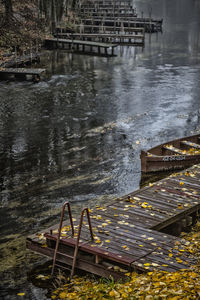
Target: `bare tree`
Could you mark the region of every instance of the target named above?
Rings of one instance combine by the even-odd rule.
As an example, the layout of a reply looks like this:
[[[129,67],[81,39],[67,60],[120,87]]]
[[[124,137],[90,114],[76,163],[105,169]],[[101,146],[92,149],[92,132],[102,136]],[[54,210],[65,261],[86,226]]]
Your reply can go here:
[[[7,20],[8,22],[12,16],[13,12],[12,4],[12,0],[2,0],[3,3],[5,8],[5,16]]]

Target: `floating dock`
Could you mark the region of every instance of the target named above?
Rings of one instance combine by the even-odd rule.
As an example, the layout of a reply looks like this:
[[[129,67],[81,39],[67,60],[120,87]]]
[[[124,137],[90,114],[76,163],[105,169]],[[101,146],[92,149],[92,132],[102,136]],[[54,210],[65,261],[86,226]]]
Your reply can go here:
[[[40,81],[40,78],[41,74],[45,72],[47,70],[43,69],[38,69],[20,68],[0,68],[0,79],[4,79],[2,80],[8,79],[11,77],[22,80],[26,80],[27,78],[27,76],[31,76],[33,80],[33,81],[38,82]]]
[[[78,24],[77,23],[76,28],[78,32],[76,33],[91,33],[95,32],[100,33],[113,33],[123,34],[121,33],[129,34],[133,34],[133,33],[137,35],[138,34],[144,35],[144,28],[140,27],[132,27],[114,26],[110,26],[92,25]],[[55,36],[59,35],[60,36],[66,36],[70,33],[66,33],[65,30],[65,28],[59,27],[57,27],[56,31]],[[71,32],[71,33],[75,33],[76,32]]]
[[[108,43],[120,44],[133,45],[140,45],[140,46],[144,45],[144,38],[145,38],[144,34],[135,34],[137,35],[129,34],[120,34],[96,33],[80,33],[66,34],[58,33],[57,35],[58,39],[60,37],[68,37],[72,39],[78,39],[76,38],[83,40],[91,41],[97,40],[97,42]]]
[[[158,20],[154,20],[150,18],[127,18],[127,19],[111,17],[107,18],[94,17],[90,18],[84,17],[86,18],[81,19],[81,23],[85,23],[83,24],[88,25],[109,26],[115,26],[119,27],[123,25],[123,27],[143,27],[145,30],[145,32],[158,32],[162,30],[162,19]]]
[[[95,53],[99,55],[112,56],[114,55],[114,49],[117,45],[116,44],[106,43],[100,43],[92,41],[87,41],[72,39],[65,39],[53,38],[49,38],[45,40],[45,46],[47,47],[67,49],[71,51],[83,52],[88,53]],[[109,50],[111,50],[110,52],[109,54]],[[103,48],[103,53],[102,51]]]
[[[76,219],[72,219],[70,210],[68,220],[39,233],[32,235],[27,238],[27,248],[34,251],[54,259],[55,265],[65,268],[72,266],[72,275],[75,268],[84,270],[100,276],[109,277],[110,275],[117,279],[124,276],[124,273],[131,271],[151,271],[155,269],[170,272],[188,268],[192,265],[196,264],[197,259],[190,254],[187,250],[188,241],[168,233],[177,235],[183,230],[194,224],[198,216],[200,208],[200,165],[196,165],[191,168],[179,173],[170,175],[170,176],[149,186],[136,191],[114,201],[103,207],[97,207],[93,210],[83,210],[81,215],[80,224]],[[87,211],[88,222],[83,221],[83,213]],[[61,214],[64,215],[64,209]],[[57,250],[55,255],[55,247]]]

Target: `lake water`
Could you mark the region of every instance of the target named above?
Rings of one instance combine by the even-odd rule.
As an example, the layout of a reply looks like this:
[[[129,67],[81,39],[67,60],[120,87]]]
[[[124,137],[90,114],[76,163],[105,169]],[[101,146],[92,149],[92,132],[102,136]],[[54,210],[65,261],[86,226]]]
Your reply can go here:
[[[83,206],[93,207],[97,204],[105,204],[115,197],[126,194],[138,188],[140,183],[140,151],[172,139],[200,132],[200,2],[196,0],[148,0],[133,1],[139,15],[143,13],[148,16],[151,10],[154,17],[163,18],[163,32],[145,36],[145,49],[134,47],[117,47],[117,56],[108,58],[74,54],[63,51],[46,51],[41,63],[47,70],[47,78],[38,84],[27,82],[0,82],[0,186],[1,190],[0,209],[0,256],[1,260],[0,265],[0,300],[18,300],[17,292],[24,292],[25,296],[20,299],[46,299],[46,290],[33,285],[28,275],[31,270],[45,261],[42,257],[25,250],[25,237],[53,224],[59,219],[60,209],[66,199],[72,203],[73,214],[78,216]]]

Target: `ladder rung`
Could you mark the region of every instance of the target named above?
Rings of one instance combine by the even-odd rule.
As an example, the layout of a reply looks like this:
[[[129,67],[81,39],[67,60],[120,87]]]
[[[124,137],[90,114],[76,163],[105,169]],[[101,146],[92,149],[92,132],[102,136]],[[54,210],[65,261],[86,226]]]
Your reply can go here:
[[[57,251],[57,254],[59,254],[65,257],[73,259],[73,256],[66,254],[65,254],[62,252]]]
[[[60,264],[56,263],[55,265],[56,267],[61,268],[67,270],[71,272],[71,268],[69,267],[64,266]]]

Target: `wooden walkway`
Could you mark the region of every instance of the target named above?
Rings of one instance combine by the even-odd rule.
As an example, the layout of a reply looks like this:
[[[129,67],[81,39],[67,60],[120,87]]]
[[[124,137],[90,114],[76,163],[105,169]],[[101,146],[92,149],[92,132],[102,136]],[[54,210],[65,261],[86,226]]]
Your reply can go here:
[[[90,212],[91,221],[94,235],[94,240],[91,239],[87,222],[83,222],[84,225],[82,229],[77,262],[75,267],[102,276],[107,276],[111,275],[115,278],[123,277],[124,272],[136,270],[143,271],[157,269],[167,271],[174,271],[187,268],[196,263],[196,258],[191,256],[184,247],[189,244],[185,240],[166,233],[166,229],[176,230],[176,234],[195,223],[200,207],[200,165],[197,165],[187,170],[170,176],[150,186],[143,188],[121,198],[115,200],[104,207],[98,207]],[[27,238],[27,248],[47,256],[53,257],[58,232],[57,225],[47,230],[31,236]],[[74,218],[75,232],[75,237],[70,236],[71,228],[68,221],[63,225],[59,249],[57,256],[57,262],[66,265],[72,265],[73,257],[78,227],[78,221]]]
[[[90,41],[90,40],[94,41],[97,40],[98,42],[107,43],[129,44],[142,45],[144,44],[144,34],[135,34],[137,35],[129,34],[120,34],[96,33],[67,33],[59,33],[55,35],[59,38],[62,37],[68,37],[71,39],[76,39],[78,38],[82,40],[86,40]]]
[[[79,33],[90,33],[94,32],[103,33],[110,33],[115,32],[119,34],[119,33],[132,34],[130,33],[140,34],[144,35],[144,28],[140,27],[130,27],[114,26],[110,26],[92,25],[90,25],[80,24],[76,25],[76,29],[77,29]],[[65,32],[65,28],[59,27],[57,27],[57,33],[54,35],[61,34],[68,34],[66,33]]]
[[[27,77],[27,76],[31,75],[33,80],[37,81],[41,80],[40,79],[41,74],[45,72],[45,69],[39,69],[21,68],[0,68],[0,79],[7,79],[11,76],[13,76],[17,79],[21,79],[25,80]]]
[[[109,26],[115,26],[119,27],[123,25],[123,27],[142,27],[144,28],[146,32],[157,32],[162,30],[162,20],[155,20],[147,18],[145,19],[135,18],[131,18],[125,19],[118,17],[120,18],[114,18],[110,17],[106,19],[107,18],[101,18],[97,16],[97,17],[90,18],[84,17],[86,18],[81,19],[81,23],[85,23],[83,24],[88,25]]]
[[[116,44],[95,42],[93,41],[88,41],[72,39],[71,39],[49,38],[45,40],[45,43],[46,47],[52,46],[54,48],[59,48],[60,45],[64,50],[66,45],[68,46],[68,50],[72,51],[76,50],[77,51],[81,51],[87,53],[96,53],[100,55],[104,54],[105,55],[114,55],[114,49],[117,45]],[[110,48],[112,52],[108,53],[108,51]],[[102,53],[101,49],[102,50],[103,48],[104,52]]]

